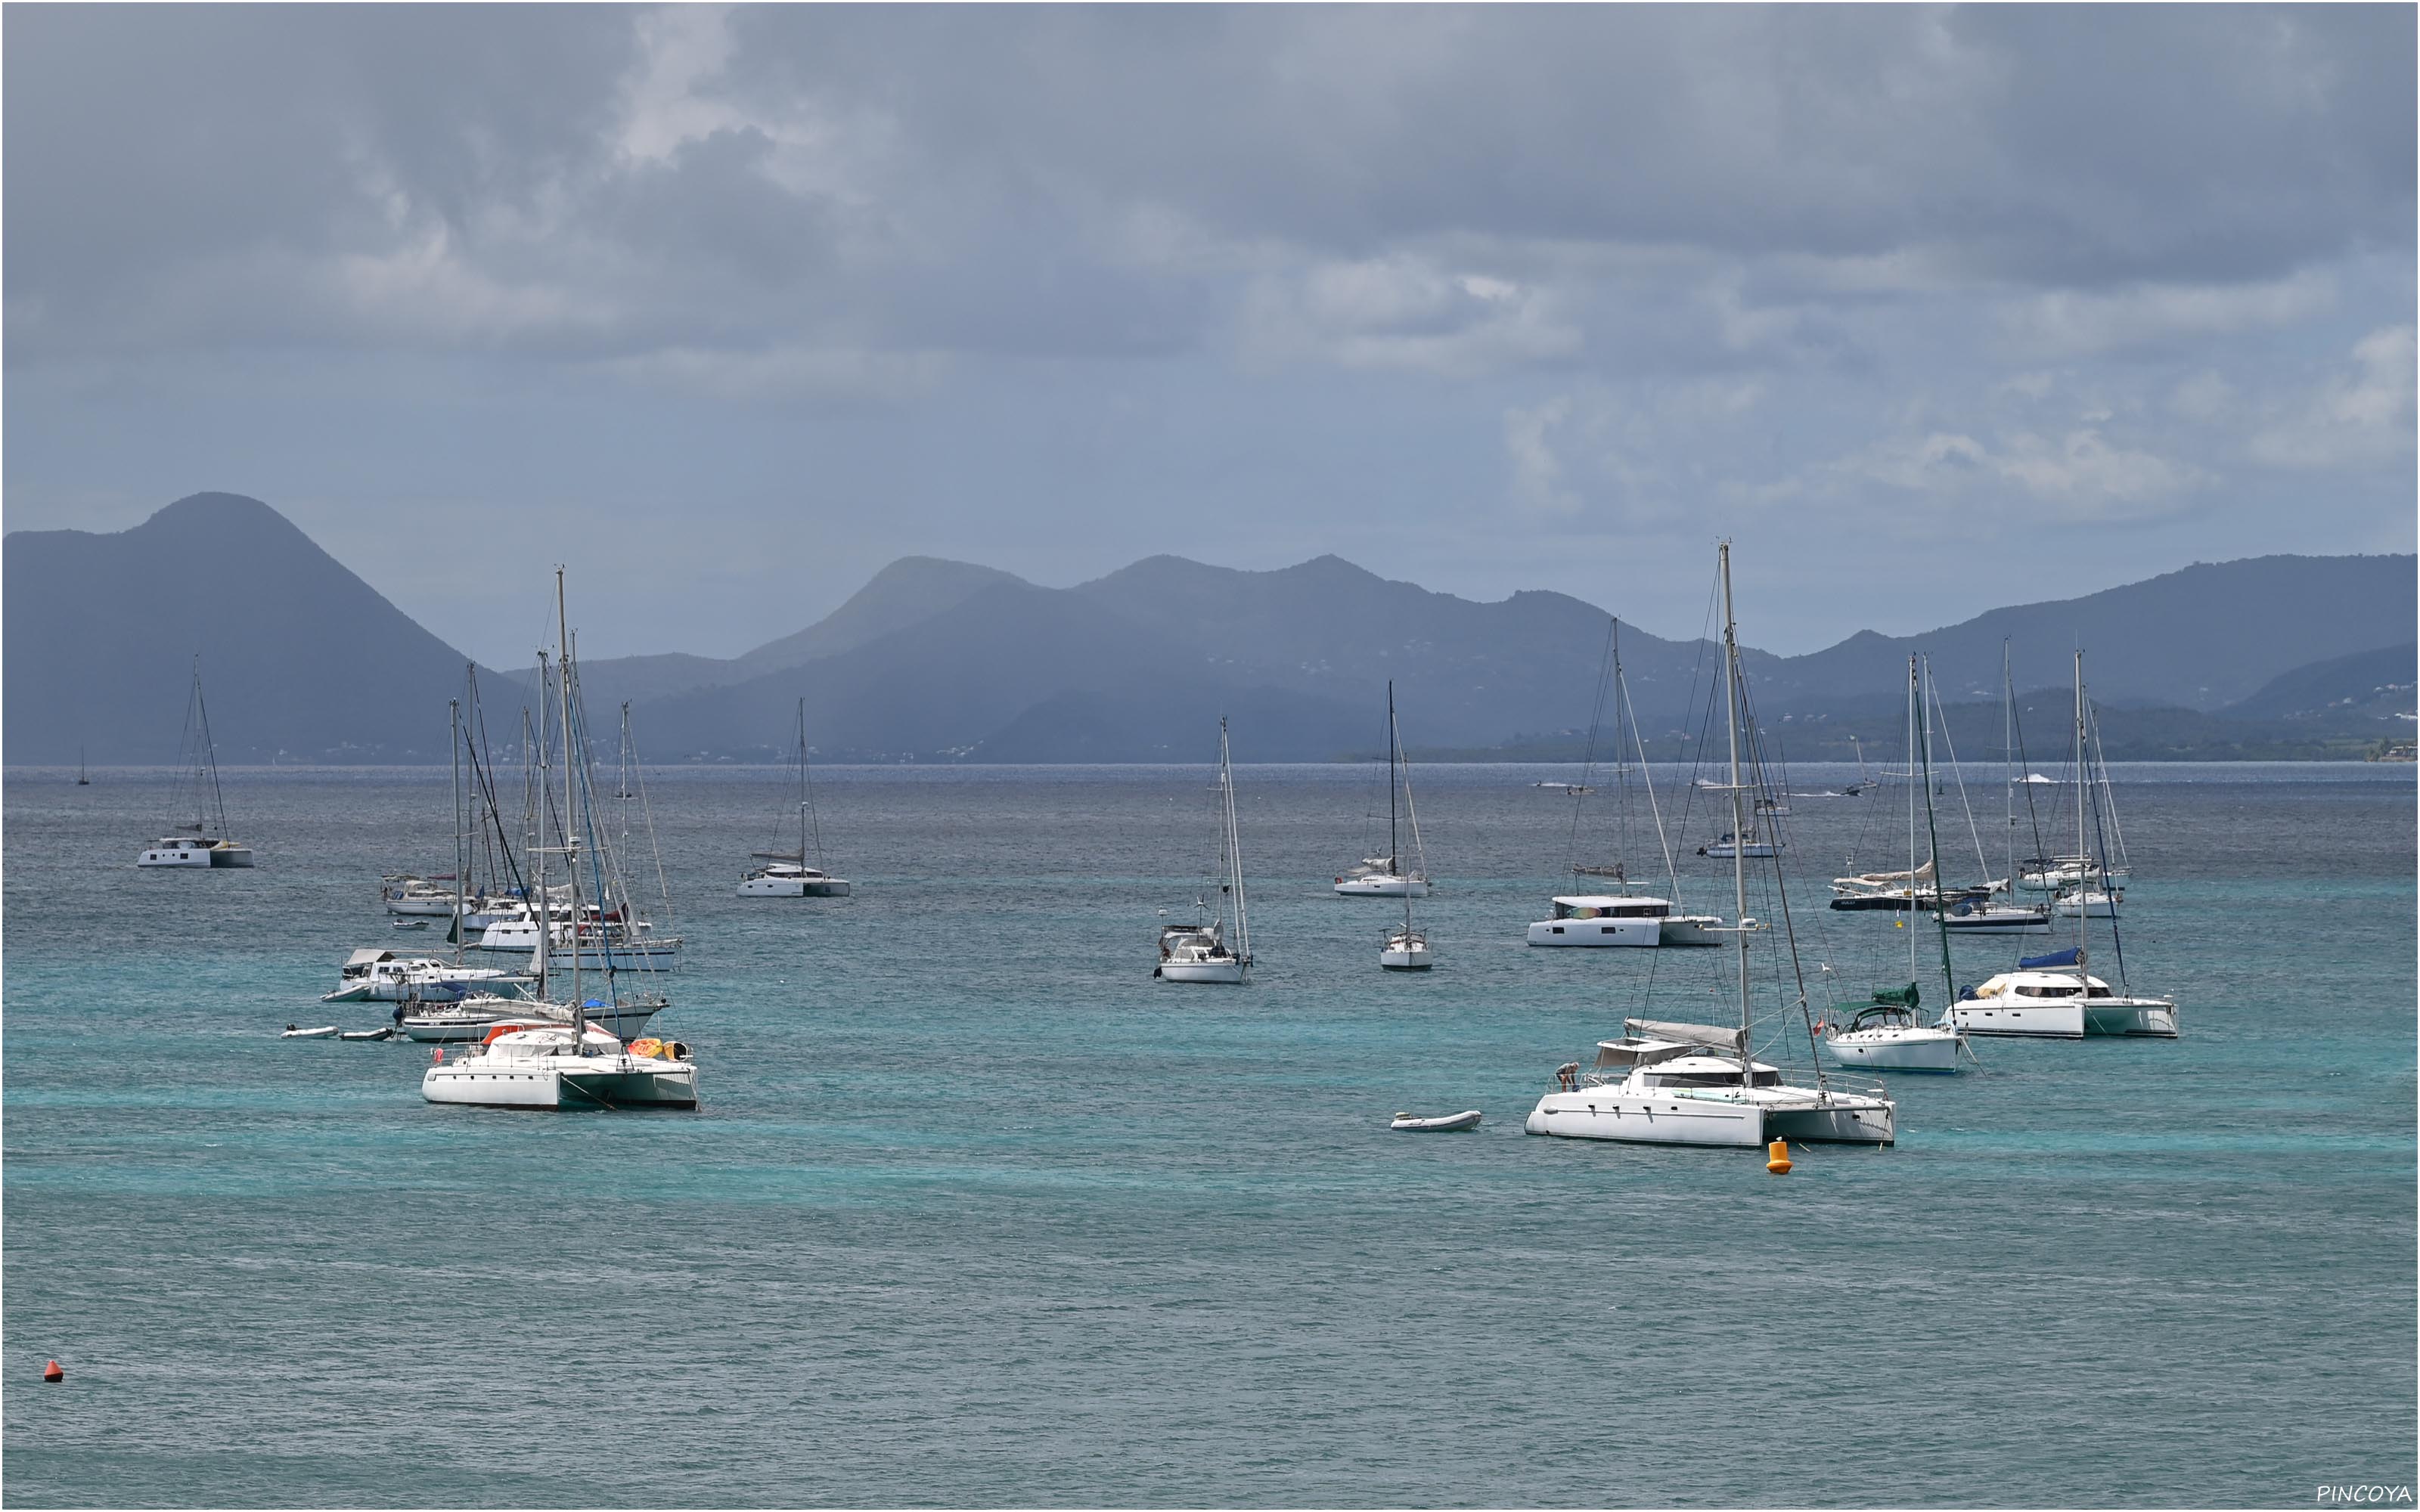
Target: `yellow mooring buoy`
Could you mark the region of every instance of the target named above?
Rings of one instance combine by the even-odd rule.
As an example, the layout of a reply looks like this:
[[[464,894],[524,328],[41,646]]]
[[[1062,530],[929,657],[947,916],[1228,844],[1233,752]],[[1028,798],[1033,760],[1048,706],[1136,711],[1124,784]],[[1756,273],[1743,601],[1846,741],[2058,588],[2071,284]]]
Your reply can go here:
[[[1769,1144],[1767,1167],[1768,1171],[1776,1175],[1788,1174],[1792,1168],[1792,1164],[1789,1157],[1786,1141],[1776,1139]]]

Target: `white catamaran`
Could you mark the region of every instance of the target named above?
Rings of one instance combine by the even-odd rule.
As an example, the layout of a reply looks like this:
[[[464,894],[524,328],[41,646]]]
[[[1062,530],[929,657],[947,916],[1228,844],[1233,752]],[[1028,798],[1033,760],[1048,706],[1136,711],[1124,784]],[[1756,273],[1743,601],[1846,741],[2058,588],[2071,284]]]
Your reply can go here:
[[[1576,891],[1551,897],[1549,918],[1528,925],[1527,944],[1544,948],[1644,948],[1722,945],[1726,933],[1719,917],[1679,913],[1671,898],[1637,892],[1627,875],[1627,842],[1630,832],[1630,754],[1622,746],[1623,724],[1627,718],[1637,760],[1637,770],[1653,825],[1657,848],[1672,895],[1680,892],[1670,844],[1665,830],[1643,741],[1630,701],[1619,649],[1619,621],[1609,621],[1606,649],[1580,781],[1562,785],[1576,800],[1593,792],[1595,744],[1609,680],[1614,704],[1613,740],[1619,835],[1624,843],[1610,865],[1583,863],[1579,858],[1581,807],[1574,806],[1568,866],[1576,887],[1595,879],[1609,879],[1615,891]]]
[[[1240,984],[1246,981],[1252,962],[1227,722],[1220,717],[1218,785],[1221,802],[1221,856],[1218,887],[1220,903],[1214,912],[1205,903],[1196,902],[1203,917],[1193,923],[1162,925],[1154,977],[1169,981]],[[1226,933],[1227,903],[1233,899],[1234,933],[1231,941]]]
[[[1738,1028],[1633,1020],[1623,1041],[1600,1044],[1596,1068],[1583,1074],[1575,1061],[1558,1070],[1556,1087],[1542,1097],[1524,1126],[1532,1134],[1638,1143],[1763,1149],[1773,1139],[1891,1145],[1896,1137],[1896,1104],[1885,1096],[1843,1092],[1828,1087],[1819,1067],[1813,1088],[1787,1084],[1778,1069],[1753,1058],[1749,936],[1762,929],[1746,916],[1746,857],[1733,852],[1735,927],[1728,931],[1737,949]],[[1749,792],[1742,778],[1740,666],[1730,584],[1730,547],[1725,542],[1719,557],[1724,622],[1724,677],[1730,736],[1730,795],[1733,833],[1745,831]]]
[[[2075,945],[2064,950],[2019,960],[2016,970],[2000,974],[1965,992],[1950,1004],[1941,1022],[1973,1035],[2074,1039],[2089,1035],[2173,1039],[2180,1035],[2178,1008],[2172,999],[2133,995],[2124,987],[2123,957],[2114,912],[2097,916],[2108,918],[2121,980],[2119,989],[2090,974],[2090,909],[2077,910]],[[2087,827],[2092,814],[2090,717],[2080,649],[2074,655],[2074,788],[2077,797],[2077,854],[2057,860],[2077,863],[2077,872],[2104,876],[2111,870],[2094,851]]]
[[[849,897],[850,881],[829,874],[811,788],[803,697],[798,701],[797,724],[799,846],[796,851],[762,850],[752,853],[752,858],[765,863],[746,872],[737,890],[739,897]],[[817,865],[806,865],[811,847]]]
[[[177,832],[159,839],[138,855],[137,866],[147,868],[219,869],[254,867],[252,850],[224,837],[226,833],[225,806],[196,656],[179,762],[186,766],[194,819]]]
[[[550,1001],[549,950],[534,951],[538,1002],[527,1017],[492,1023],[475,1050],[448,1060],[442,1047],[424,1074],[423,1096],[429,1102],[503,1107],[558,1109],[610,1107],[691,1108],[697,1103],[697,1067],[677,1043],[642,1038],[626,1046],[616,1035],[593,1026],[590,1006],[583,994],[582,950],[569,950],[570,1001],[560,1005]],[[556,576],[559,645],[557,679],[564,767],[559,847],[529,846],[537,872],[534,890],[542,939],[552,922],[544,872],[546,856],[563,856],[573,918],[579,918],[582,862],[589,866],[597,891],[607,891],[601,846],[583,842],[583,831],[593,836],[595,784],[582,731],[560,567]],[[546,782],[547,748],[541,742],[538,756],[540,782]],[[609,999],[618,995],[610,963],[604,991]]]

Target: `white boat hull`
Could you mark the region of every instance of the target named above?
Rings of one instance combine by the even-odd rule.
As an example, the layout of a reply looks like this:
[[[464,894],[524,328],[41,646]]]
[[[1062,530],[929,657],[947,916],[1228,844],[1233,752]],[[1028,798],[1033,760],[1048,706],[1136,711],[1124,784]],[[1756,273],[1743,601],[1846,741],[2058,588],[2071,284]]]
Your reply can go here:
[[[1407,898],[1427,898],[1430,892],[1430,886],[1426,878],[1374,875],[1371,876],[1337,878],[1333,887],[1334,894],[1346,897]]]
[[[1713,916],[1671,916],[1660,920],[1660,944],[1664,947],[1711,947],[1729,943],[1731,933],[1725,929],[1721,918]]]
[[[1546,1094],[1524,1123],[1527,1134],[1619,1142],[1725,1148],[1759,1148],[1767,1143],[1764,1132],[1765,1114],[1762,1106],[1724,1100],[1625,1093],[1610,1087]]]
[[[2085,1033],[2094,1036],[2144,1037],[2173,1039],[2179,1036],[2178,1016],[2174,1005],[2163,1000],[2138,999],[2092,999],[2085,1005]]]
[[[2093,891],[2080,897],[2063,896],[2055,901],[2054,909],[2062,918],[2115,918],[2118,917],[2118,900],[2104,892]]]
[[[1533,922],[1528,927],[1527,941],[1532,947],[1605,948],[1655,948],[1664,943],[1664,926],[1686,921],[1651,917],[1628,918],[1575,918]]]
[[[1399,971],[1419,971],[1430,969],[1432,963],[1432,953],[1425,945],[1410,948],[1382,948],[1380,963],[1384,969]]]
[[[1614,1085],[1547,1093],[1524,1124],[1528,1134],[1629,1143],[1726,1148],[1761,1148],[1775,1138],[1803,1143],[1895,1144],[1895,1105],[1883,1098],[1788,1088],[1758,1088],[1749,1096],[1668,1090],[1626,1090]]]
[[[209,869],[251,868],[256,864],[250,848],[229,842],[220,841],[209,845],[179,844],[159,844],[147,847],[138,855],[137,866],[149,868]]]
[[[804,898],[811,897],[845,897],[850,895],[851,885],[847,880],[833,878],[811,880],[777,878],[749,878],[738,885],[736,895],[743,897]]]
[[[2066,1000],[2013,1003],[1995,1001],[1963,1001],[1952,1004],[1945,1014],[1950,1025],[1971,1036],[2083,1039],[2086,1029],[2083,1003]]]
[[[1823,1041],[1827,1052],[1842,1064],[1873,1071],[1947,1073],[1960,1071],[1961,1038],[1955,1030],[1917,1026],[1854,1030],[1832,1036]]]
[[[1158,968],[1158,974],[1162,980],[1177,982],[1196,982],[1224,984],[1240,984],[1243,980],[1243,967],[1240,960],[1227,959],[1218,961],[1197,962],[1165,962]]]
[[[491,1057],[471,1056],[458,1062],[431,1065],[424,1074],[423,1096],[431,1103],[496,1107],[558,1110],[595,1108],[695,1108],[697,1072],[692,1064],[626,1056],[554,1057],[522,1062],[489,1063]]]

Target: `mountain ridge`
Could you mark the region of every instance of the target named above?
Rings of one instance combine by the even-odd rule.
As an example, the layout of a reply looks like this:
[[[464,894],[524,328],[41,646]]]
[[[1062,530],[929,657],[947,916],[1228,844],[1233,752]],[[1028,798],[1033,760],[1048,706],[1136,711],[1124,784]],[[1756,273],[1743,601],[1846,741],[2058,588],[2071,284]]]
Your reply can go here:
[[[1255,573],[1160,553],[1066,589],[1041,587],[1005,571],[926,555],[892,562],[830,615],[731,659],[668,654],[583,663],[582,688],[593,709],[630,701],[644,751],[704,760],[779,748],[798,697],[809,699],[811,737],[825,759],[987,761],[1193,759],[1219,708],[1261,722],[1237,741],[1258,760],[1323,760],[1376,744],[1384,684],[1396,682],[1409,742],[1423,748],[1502,748],[1522,731],[1570,732],[1588,723],[1609,632],[1605,609],[1545,589],[1480,602],[1388,579],[1333,554]],[[263,502],[234,494],[180,499],[125,532],[18,532],[7,536],[8,762],[158,761],[171,745],[192,652],[202,651],[224,760],[442,760],[445,700],[458,692],[466,660]],[[1999,695],[2001,644],[2011,641],[2018,687],[2055,686],[2069,677],[2070,643],[2088,640],[2087,675],[2103,708],[2170,705],[2211,716],[2304,667],[2370,656],[2346,675],[2386,689],[2415,615],[2412,557],[2258,557],[2190,566],[2081,598],[1993,608],[1920,637],[1861,631],[1798,657],[1742,649],[1763,717],[1815,725],[1893,687],[1911,646],[1927,651],[1947,701]],[[1702,703],[1716,657],[1703,640],[1668,640],[1622,622],[1621,656],[1641,720],[1670,725]]]

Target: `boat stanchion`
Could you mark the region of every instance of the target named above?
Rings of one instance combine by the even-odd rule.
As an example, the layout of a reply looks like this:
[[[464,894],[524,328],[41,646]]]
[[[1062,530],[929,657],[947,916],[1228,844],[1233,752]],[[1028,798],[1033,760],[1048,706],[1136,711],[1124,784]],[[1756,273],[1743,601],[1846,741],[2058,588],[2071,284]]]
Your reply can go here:
[[[1786,1175],[1793,1168],[1788,1153],[1786,1141],[1777,1139],[1771,1142],[1768,1149],[1768,1160],[1766,1167],[1771,1174]]]

